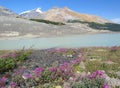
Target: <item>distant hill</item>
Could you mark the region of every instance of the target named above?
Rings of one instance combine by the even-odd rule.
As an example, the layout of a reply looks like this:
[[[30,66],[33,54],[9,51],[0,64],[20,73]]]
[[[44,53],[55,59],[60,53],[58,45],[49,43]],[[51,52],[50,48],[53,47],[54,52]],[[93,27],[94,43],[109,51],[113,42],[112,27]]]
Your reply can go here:
[[[15,17],[19,15],[9,9],[6,8],[2,6],[0,6],[0,16],[8,16],[12,17],[10,16]]]

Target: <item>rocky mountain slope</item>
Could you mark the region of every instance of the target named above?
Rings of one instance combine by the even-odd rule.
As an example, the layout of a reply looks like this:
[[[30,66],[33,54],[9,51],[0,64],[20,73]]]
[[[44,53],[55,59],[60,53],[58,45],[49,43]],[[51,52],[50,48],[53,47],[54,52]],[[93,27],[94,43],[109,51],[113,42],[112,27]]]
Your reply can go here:
[[[97,31],[83,24],[74,24],[70,23],[62,26],[60,26],[49,24],[36,22],[20,18],[16,18],[12,17],[11,18],[3,16],[1,17],[0,15],[0,37],[21,37],[19,36],[26,37],[46,37],[55,36],[70,35],[85,33],[90,32]]]
[[[42,12],[39,8],[35,10],[25,12],[20,15],[20,16],[15,13],[12,11],[3,7],[0,7],[0,37],[9,37],[7,38],[16,37],[45,37],[58,36],[73,35],[77,35],[87,33],[99,33],[108,32],[109,29],[101,30],[107,27],[102,23],[110,22],[110,21],[103,19],[100,18],[100,17],[89,15],[85,15],[77,13],[67,8],[54,8],[46,12]],[[111,26],[116,27],[116,25],[110,24],[108,25],[107,23],[107,25],[111,27]],[[120,25],[117,25],[119,27],[115,30],[119,31]],[[34,19],[39,19],[37,20],[30,20],[31,18]],[[66,21],[71,20],[73,21],[68,22]],[[60,25],[64,23],[65,25]],[[59,22],[63,22],[63,23],[59,23]],[[30,19],[25,19],[28,18]],[[113,27],[112,29],[114,29]],[[55,22],[56,21],[58,22]]]
[[[83,21],[92,22],[102,23],[111,22],[107,20],[97,16],[87,14],[83,14],[73,11],[70,9],[66,7],[63,8],[55,8],[48,10],[45,14],[44,12],[45,16],[45,19],[53,21],[62,21],[75,20],[79,20]]]
[[[2,6],[0,6],[0,16],[7,16],[14,17],[19,16],[17,14],[10,10]]]
[[[78,20],[90,22],[104,23],[111,22],[111,21],[105,19],[97,16],[86,14],[82,14],[74,11],[66,7],[62,8],[55,7],[47,11],[42,13],[38,13],[37,18],[39,19],[43,19],[52,21],[61,22],[65,22],[69,20]],[[26,17],[27,15],[27,19],[28,18],[36,18],[36,15],[37,9],[35,10],[28,11],[19,15],[22,15],[20,16]],[[32,14],[32,17],[31,16]]]

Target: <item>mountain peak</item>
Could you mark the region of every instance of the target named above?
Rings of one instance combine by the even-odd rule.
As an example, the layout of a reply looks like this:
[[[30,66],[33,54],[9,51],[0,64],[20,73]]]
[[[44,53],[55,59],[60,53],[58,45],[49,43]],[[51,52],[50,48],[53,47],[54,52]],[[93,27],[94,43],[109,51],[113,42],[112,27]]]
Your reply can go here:
[[[36,12],[41,13],[43,13],[41,9],[42,8],[38,8],[37,7]]]
[[[31,19],[34,18],[41,18],[41,16],[43,13],[41,9],[42,8],[38,8],[36,9],[30,10],[20,13],[20,16]]]
[[[64,7],[62,8],[66,10],[71,10],[66,6]]]

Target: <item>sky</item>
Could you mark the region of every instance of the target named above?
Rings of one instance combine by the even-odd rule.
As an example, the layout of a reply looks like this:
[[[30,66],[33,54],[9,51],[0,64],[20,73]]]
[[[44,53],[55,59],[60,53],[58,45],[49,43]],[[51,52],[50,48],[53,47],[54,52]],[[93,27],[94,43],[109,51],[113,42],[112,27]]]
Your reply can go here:
[[[120,0],[0,0],[0,5],[8,8],[17,13],[19,13],[29,10],[33,9],[38,8],[38,7],[42,9],[42,11],[46,11],[54,7],[59,7],[61,8],[66,6],[67,7],[77,12],[82,13],[92,14],[95,15],[100,16],[107,19],[112,20],[115,22],[116,22],[120,23]]]

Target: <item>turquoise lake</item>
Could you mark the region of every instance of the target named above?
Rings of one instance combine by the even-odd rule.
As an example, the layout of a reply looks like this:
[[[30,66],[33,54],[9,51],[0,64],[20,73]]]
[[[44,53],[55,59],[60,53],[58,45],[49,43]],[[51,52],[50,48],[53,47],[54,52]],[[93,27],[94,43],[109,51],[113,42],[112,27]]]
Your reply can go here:
[[[23,49],[21,48],[25,47],[25,49],[27,49],[31,47],[33,48],[31,49],[40,49],[55,48],[73,48],[88,47],[104,47],[109,46],[107,47],[114,46],[120,46],[120,33],[111,33],[109,34],[97,34],[81,35],[71,36],[61,37],[45,38],[30,38],[20,39],[16,39],[0,40],[0,50],[7,50],[14,49],[12,50],[19,49]]]

